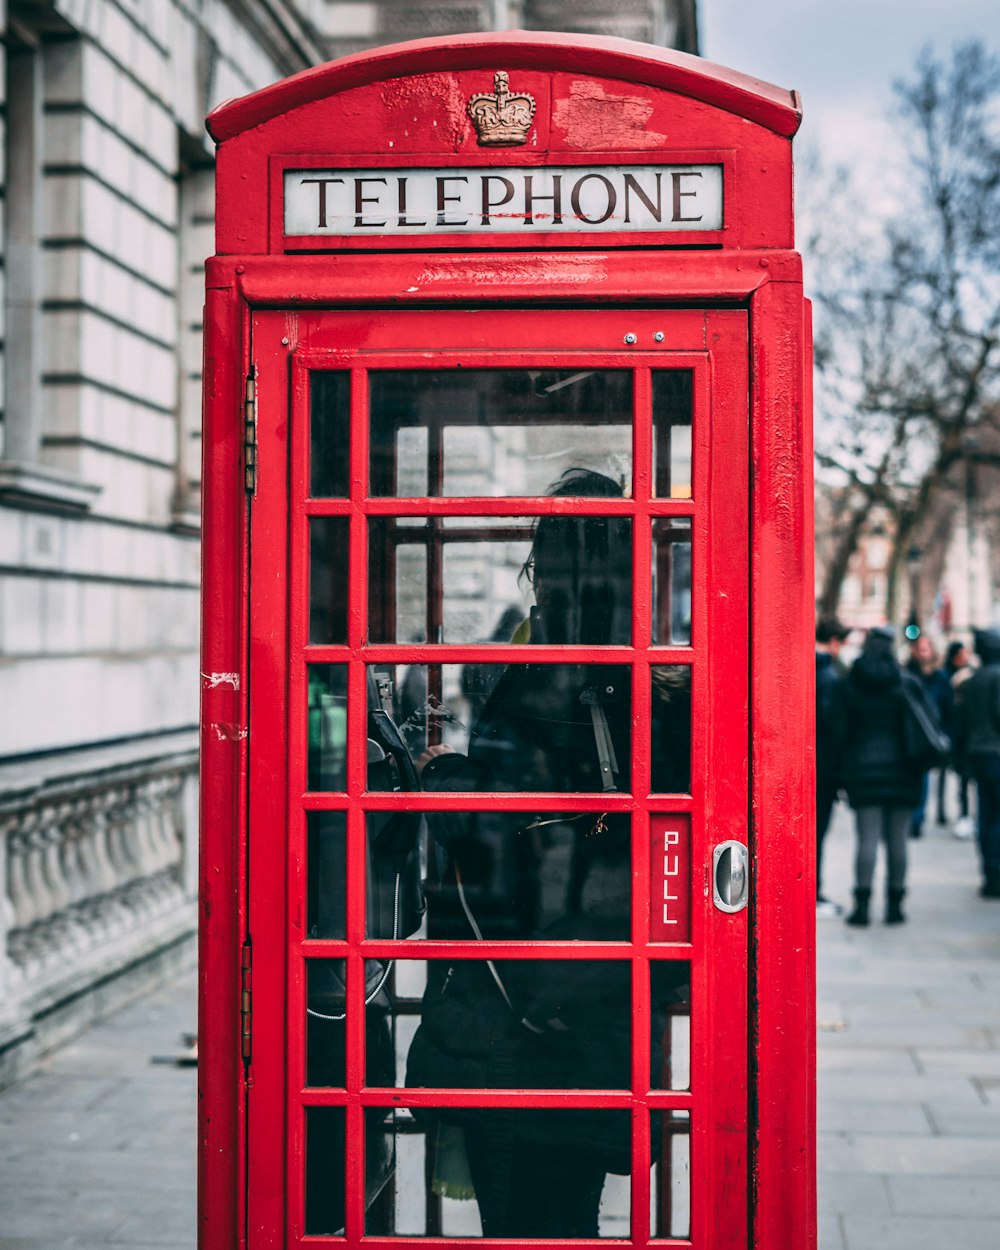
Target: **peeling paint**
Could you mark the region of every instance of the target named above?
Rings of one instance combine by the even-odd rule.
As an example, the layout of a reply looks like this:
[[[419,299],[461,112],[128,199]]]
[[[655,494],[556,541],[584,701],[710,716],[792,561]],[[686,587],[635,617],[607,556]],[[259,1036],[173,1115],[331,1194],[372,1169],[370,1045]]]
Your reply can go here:
[[[589,80],[578,80],[570,84],[569,97],[554,101],[553,120],[555,127],[564,131],[567,143],[571,148],[582,149],[633,150],[659,147],[666,142],[667,136],[645,129],[654,105],[645,97],[610,93],[602,83]]]
[[[239,690],[240,686],[240,680],[239,673],[235,672],[214,672],[200,674],[208,689],[215,689],[221,686],[229,686],[234,690]]]
[[[248,736],[248,729],[235,723],[229,722],[212,722],[211,728],[215,733],[218,741],[228,741],[235,742],[245,740]]]
[[[470,126],[465,111],[465,98],[453,74],[426,74],[408,78],[394,79],[385,83],[381,88],[382,102],[388,115],[406,114],[406,124],[420,123],[423,118],[435,117],[434,128],[440,130],[440,138],[457,151],[468,134]]]

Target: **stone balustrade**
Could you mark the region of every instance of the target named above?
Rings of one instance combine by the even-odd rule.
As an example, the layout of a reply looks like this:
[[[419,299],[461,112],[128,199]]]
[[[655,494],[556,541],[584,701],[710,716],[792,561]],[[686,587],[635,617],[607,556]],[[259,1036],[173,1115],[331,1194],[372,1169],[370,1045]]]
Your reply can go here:
[[[0,1053],[12,1035],[36,1032],[36,1020],[119,972],[154,958],[165,947],[191,937],[195,926],[197,754],[189,746],[152,759],[96,760],[80,771],[13,787],[0,776]]]

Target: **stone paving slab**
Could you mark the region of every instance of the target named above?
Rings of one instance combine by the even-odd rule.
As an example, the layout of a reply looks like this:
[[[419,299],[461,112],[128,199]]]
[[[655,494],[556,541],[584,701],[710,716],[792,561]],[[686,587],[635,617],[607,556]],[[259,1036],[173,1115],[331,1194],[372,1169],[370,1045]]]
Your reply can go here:
[[[30,1078],[0,1094],[0,1250],[194,1250],[196,1242],[195,1069],[151,1064],[152,1055],[178,1053],[181,1034],[196,1031],[196,978],[190,972],[172,984],[131,1005],[52,1056]]]

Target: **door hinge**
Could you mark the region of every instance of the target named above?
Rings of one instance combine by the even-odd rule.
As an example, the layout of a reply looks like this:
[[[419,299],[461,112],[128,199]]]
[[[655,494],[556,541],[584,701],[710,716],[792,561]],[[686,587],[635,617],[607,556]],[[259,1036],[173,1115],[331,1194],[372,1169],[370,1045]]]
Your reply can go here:
[[[241,948],[241,985],[240,1018],[241,1052],[244,1063],[249,1064],[251,1057],[252,1005],[252,950],[250,941],[246,939]]]
[[[256,396],[256,369],[252,367],[246,379],[244,418],[244,479],[246,493],[253,494],[256,489],[257,461]]]

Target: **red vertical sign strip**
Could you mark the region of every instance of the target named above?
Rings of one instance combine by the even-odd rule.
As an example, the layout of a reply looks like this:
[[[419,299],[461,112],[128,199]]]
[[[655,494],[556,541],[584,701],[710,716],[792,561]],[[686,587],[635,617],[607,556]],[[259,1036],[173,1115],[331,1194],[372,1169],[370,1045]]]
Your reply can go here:
[[[652,846],[650,879],[651,903],[650,939],[654,942],[690,942],[691,895],[690,818],[687,814],[652,816]]]

